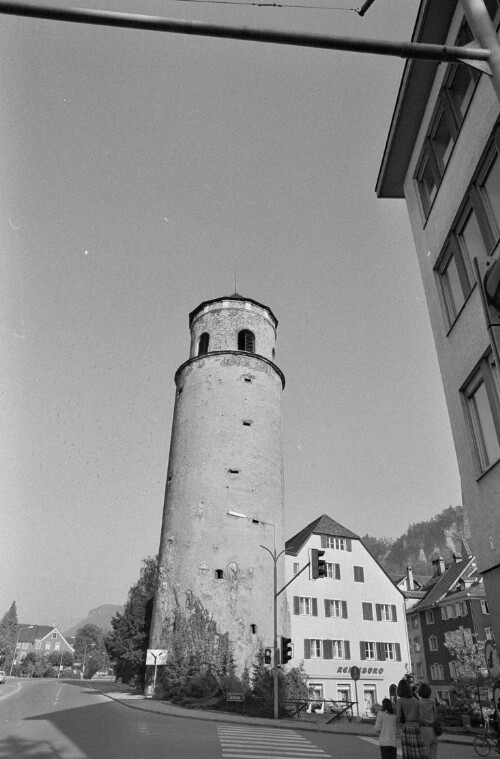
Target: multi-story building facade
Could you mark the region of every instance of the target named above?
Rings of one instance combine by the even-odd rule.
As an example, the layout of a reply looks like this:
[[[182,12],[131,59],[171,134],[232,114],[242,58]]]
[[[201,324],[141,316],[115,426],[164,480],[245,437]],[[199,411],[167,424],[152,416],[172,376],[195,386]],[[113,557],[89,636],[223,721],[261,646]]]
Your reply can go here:
[[[359,715],[371,715],[371,706],[394,693],[398,681],[409,671],[410,663],[406,631],[404,596],[370,553],[358,536],[324,514],[286,542],[286,579],[296,578],[287,588],[293,646],[292,666],[303,663],[308,676],[311,698],[359,702]],[[300,570],[309,562],[311,549],[323,550],[327,573],[325,578],[312,579],[310,569]],[[355,684],[351,676],[352,665],[359,667],[361,679]]]
[[[19,624],[18,629],[15,654],[13,662],[13,666],[22,662],[30,651],[46,656],[56,652],[62,653],[65,651],[74,654],[74,648],[56,627],[43,625],[24,625]]]
[[[452,704],[454,700],[454,679],[456,675],[456,661],[454,656],[445,645],[453,639],[467,639],[479,642],[494,638],[490,620],[489,607],[482,579],[478,576],[474,556],[467,555],[463,557],[455,556],[452,564],[445,569],[443,558],[434,560],[435,574],[426,587],[425,597],[407,612],[408,629],[412,631],[410,650],[413,674],[416,682],[426,681],[430,684],[434,696],[444,703]]]
[[[488,303],[483,286],[484,272],[500,241],[500,107],[489,76],[470,65],[413,60],[406,63],[377,183],[378,197],[406,199],[439,362],[461,478],[464,505],[470,526],[473,549],[491,606],[491,624],[500,638],[500,558],[500,522],[498,515],[500,484],[500,377],[498,363],[500,316]],[[412,41],[448,45],[466,45],[474,36],[459,0],[421,0]],[[499,0],[486,0],[485,6],[495,29],[500,21]]]

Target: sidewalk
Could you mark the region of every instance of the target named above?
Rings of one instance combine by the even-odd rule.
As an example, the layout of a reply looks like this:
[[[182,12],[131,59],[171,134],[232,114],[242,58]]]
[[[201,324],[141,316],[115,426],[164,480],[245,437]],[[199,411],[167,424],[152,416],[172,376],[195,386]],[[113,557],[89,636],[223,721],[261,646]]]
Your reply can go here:
[[[141,692],[131,691],[129,687],[115,683],[101,683],[109,687],[99,688],[100,693],[130,708],[168,716],[195,719],[214,722],[243,724],[270,727],[278,729],[292,729],[307,732],[315,732],[370,737],[375,737],[372,724],[362,722],[336,721],[328,725],[324,723],[293,719],[281,719],[277,721],[272,719],[248,717],[243,714],[239,714],[220,711],[213,711],[184,708],[167,702],[145,698]],[[472,745],[474,734],[469,734],[460,728],[450,728],[451,732],[444,732],[439,741],[443,743],[466,745]]]

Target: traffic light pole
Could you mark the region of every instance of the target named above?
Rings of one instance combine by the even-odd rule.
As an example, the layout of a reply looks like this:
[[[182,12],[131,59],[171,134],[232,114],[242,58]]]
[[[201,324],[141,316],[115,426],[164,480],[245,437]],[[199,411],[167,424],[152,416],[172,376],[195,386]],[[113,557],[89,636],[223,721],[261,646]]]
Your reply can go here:
[[[279,594],[277,590],[277,562],[281,555],[285,552],[284,549],[277,555],[275,546],[273,551],[262,545],[260,547],[268,552],[273,560],[274,565],[273,578],[273,667],[273,718],[278,721],[279,713],[279,696],[278,663],[278,639],[277,624],[278,620],[277,607],[277,599]]]

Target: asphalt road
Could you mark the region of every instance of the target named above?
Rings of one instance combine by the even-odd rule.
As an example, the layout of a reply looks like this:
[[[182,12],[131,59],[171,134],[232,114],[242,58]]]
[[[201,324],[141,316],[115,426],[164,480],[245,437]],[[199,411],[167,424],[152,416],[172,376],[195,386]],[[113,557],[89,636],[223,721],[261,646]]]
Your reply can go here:
[[[104,682],[97,685],[81,681],[11,680],[0,689],[0,759],[378,759],[380,753],[375,740],[364,737],[301,732],[292,728],[278,730],[271,727],[213,722],[167,716],[134,708],[110,699],[104,694],[109,687]],[[438,759],[465,759],[474,755],[471,747],[441,745]]]

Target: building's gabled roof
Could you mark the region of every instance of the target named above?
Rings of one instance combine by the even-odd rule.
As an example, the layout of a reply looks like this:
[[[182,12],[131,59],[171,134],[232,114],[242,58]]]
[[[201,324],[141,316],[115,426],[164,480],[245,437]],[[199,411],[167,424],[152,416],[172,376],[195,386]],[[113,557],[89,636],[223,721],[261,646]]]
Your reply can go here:
[[[254,299],[245,297],[236,292],[231,295],[207,300],[198,305],[189,315],[189,325],[191,325],[195,316],[206,306],[219,301],[239,301],[252,303],[266,310],[269,314],[276,328],[278,324],[278,321],[270,308]]]
[[[412,612],[424,610],[436,604],[441,600],[455,587],[459,579],[463,576],[468,576],[471,572],[475,570],[474,557],[468,556],[461,561],[451,564],[442,574],[432,578],[431,580],[423,589],[426,593],[424,599],[412,608]]]
[[[337,537],[344,537],[354,539],[361,539],[357,535],[326,515],[325,514],[313,521],[285,543],[286,554],[296,555],[312,534],[320,535],[322,534]]]
[[[38,640],[42,640],[54,632],[71,648],[73,647],[59,630],[56,626],[38,625],[25,625],[17,624],[18,634],[17,642],[25,642],[33,644]]]
[[[57,628],[53,626],[41,625],[18,625],[18,638],[19,642],[23,642],[34,643],[35,640],[41,640]]]

